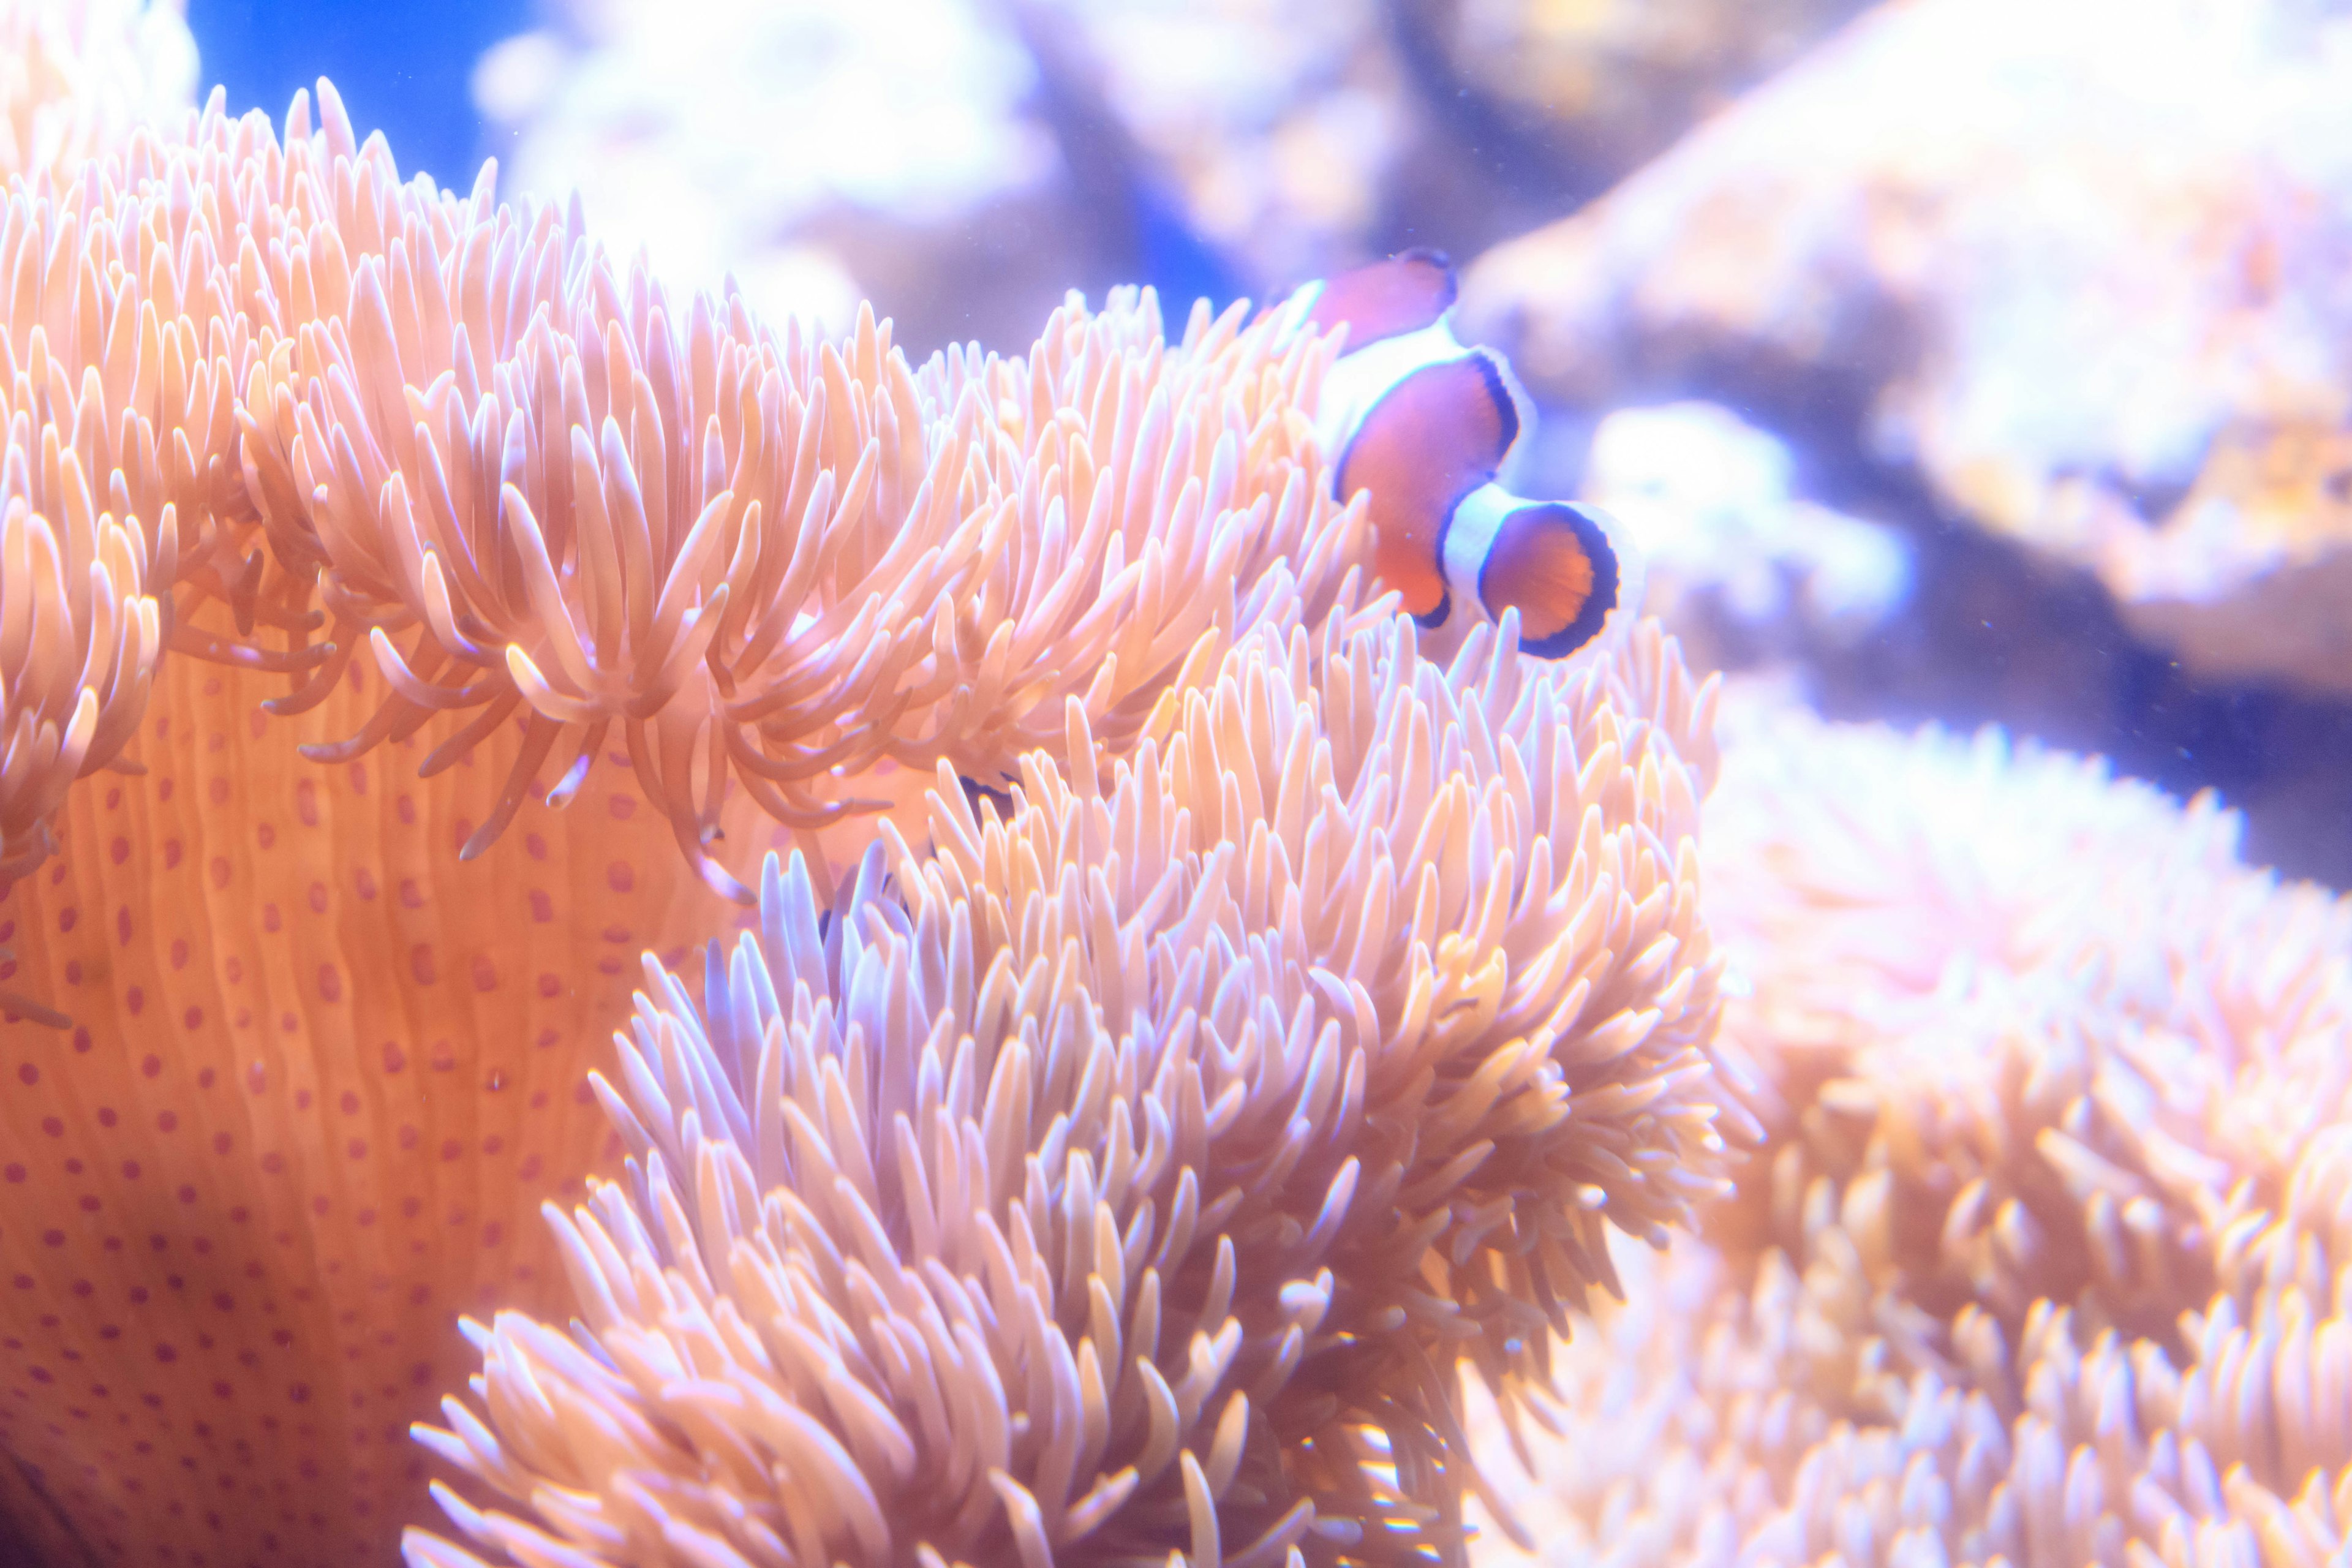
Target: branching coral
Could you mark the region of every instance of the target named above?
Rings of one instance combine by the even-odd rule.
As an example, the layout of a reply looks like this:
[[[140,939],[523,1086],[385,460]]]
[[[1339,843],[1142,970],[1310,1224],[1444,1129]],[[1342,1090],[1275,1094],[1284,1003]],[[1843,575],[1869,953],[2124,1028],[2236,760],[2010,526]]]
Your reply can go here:
[[[801,869],[767,875],[761,932],[709,957],[701,1006],[675,976],[654,970],[604,1106],[632,1150],[629,1174],[568,1215],[551,1207],[583,1321],[571,1338],[520,1312],[477,1328],[486,1419],[455,1399],[427,1441],[526,1513],[442,1500],[476,1543],[522,1563],[1238,1561],[1454,1557],[1469,1468],[1451,1374],[1465,1358],[1509,1397],[1546,1369],[1549,1331],[1611,1274],[1603,1223],[1655,1239],[1712,1188],[1715,1106],[1706,1057],[1717,967],[1696,912],[1692,838],[1711,706],[1652,627],[1622,660],[1578,674],[1538,668],[1481,631],[1447,670],[1420,658],[1402,621],[1249,638],[1208,684],[1162,697],[1129,759],[1101,770],[1082,706],[1067,707],[1069,772],[1033,752],[1004,818],[940,776],[925,856],[891,827],[827,923]],[[413,1534],[411,1562],[452,1566],[477,1558]]]
[[[1739,725],[1709,817],[1710,910],[1755,992],[1727,1009],[1725,1051],[1749,1059],[1769,1144],[1735,1196],[1612,1322],[1567,1350],[1561,1397],[1514,1500],[1561,1562],[1989,1562],[2283,1565],[2334,1560],[2352,1537],[2352,1256],[2344,1251],[2347,1037],[2352,1037],[2352,910],[2310,888],[2283,888],[2236,863],[2234,820],[2203,802],[2186,809],[2069,760],[1928,737],[1908,743],[1780,715]]]

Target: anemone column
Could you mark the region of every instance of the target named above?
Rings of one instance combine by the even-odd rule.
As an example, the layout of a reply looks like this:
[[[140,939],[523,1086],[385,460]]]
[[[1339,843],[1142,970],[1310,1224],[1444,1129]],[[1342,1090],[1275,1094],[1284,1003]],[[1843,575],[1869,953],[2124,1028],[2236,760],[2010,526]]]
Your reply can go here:
[[[432,780],[415,778],[416,750],[398,743],[335,768],[301,762],[295,743],[347,735],[383,695],[370,675],[297,721],[263,718],[266,682],[181,658],[167,662],[132,750],[146,775],[95,777],[73,792],[58,823],[61,851],[0,899],[16,968],[8,985],[70,1015],[69,1032],[13,1016],[0,1031],[0,1442],[40,1510],[24,1523],[57,1559],[182,1565],[380,1561],[424,1498],[423,1467],[404,1431],[473,1361],[453,1320],[494,1302],[561,1300],[540,1202],[577,1187],[606,1136],[582,1079],[613,1023],[626,1016],[644,948],[672,952],[730,925],[736,911],[703,887],[619,770],[604,769],[564,812],[532,807],[487,854],[461,866],[455,851],[492,807],[513,742],[504,736]]]

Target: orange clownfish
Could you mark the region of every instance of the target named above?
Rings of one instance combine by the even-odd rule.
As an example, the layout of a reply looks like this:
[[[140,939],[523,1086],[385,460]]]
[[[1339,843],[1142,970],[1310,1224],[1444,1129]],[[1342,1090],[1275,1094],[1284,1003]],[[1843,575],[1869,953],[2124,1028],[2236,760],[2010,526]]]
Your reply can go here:
[[[1641,599],[1640,564],[1615,521],[1595,508],[1515,496],[1496,480],[1523,428],[1523,395],[1499,355],[1459,342],[1449,321],[1456,292],[1453,268],[1439,252],[1414,249],[1304,288],[1288,303],[1301,327],[1320,331],[1347,326],[1343,353],[1325,377],[1318,434],[1331,461],[1333,492],[1343,502],[1368,489],[1377,574],[1425,627],[1444,627],[1457,610],[1496,620],[1517,609],[1523,651],[1549,658],[1563,658],[1588,646]]]

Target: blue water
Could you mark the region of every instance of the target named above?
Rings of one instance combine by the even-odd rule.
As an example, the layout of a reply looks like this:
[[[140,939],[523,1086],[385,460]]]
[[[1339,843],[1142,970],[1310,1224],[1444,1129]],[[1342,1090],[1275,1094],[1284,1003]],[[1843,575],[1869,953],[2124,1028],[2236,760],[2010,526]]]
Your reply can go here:
[[[188,21],[198,46],[201,81],[224,87],[234,113],[258,107],[279,118],[295,91],[327,75],[346,100],[355,128],[383,131],[404,174],[425,170],[445,185],[468,187],[483,157],[497,153],[470,99],[468,81],[476,59],[493,43],[534,26],[537,7],[522,0],[398,0],[386,4],[308,3],[304,0],[188,0]]]

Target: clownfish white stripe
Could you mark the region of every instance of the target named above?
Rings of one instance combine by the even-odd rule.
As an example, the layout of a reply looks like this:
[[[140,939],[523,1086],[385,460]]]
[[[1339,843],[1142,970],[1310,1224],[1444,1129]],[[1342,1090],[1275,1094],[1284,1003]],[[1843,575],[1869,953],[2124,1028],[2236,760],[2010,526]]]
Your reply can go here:
[[[1318,435],[1328,453],[1344,451],[1347,437],[1360,426],[1371,406],[1406,378],[1421,369],[1483,355],[1490,361],[1510,399],[1517,429],[1527,428],[1531,405],[1500,356],[1460,343],[1448,318],[1412,331],[1380,339],[1360,349],[1346,348],[1326,375],[1316,421]]]

